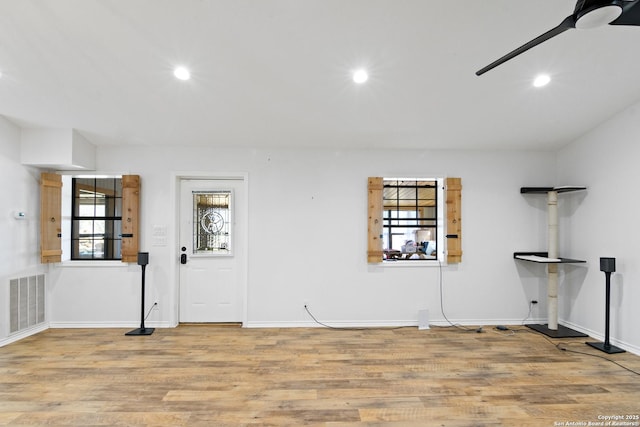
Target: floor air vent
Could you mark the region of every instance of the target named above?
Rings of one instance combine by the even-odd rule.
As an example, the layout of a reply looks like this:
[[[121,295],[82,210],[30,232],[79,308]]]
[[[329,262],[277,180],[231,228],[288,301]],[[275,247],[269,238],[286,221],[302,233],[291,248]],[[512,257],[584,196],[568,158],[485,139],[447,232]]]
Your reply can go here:
[[[10,333],[19,332],[45,322],[45,274],[30,276],[10,280]]]

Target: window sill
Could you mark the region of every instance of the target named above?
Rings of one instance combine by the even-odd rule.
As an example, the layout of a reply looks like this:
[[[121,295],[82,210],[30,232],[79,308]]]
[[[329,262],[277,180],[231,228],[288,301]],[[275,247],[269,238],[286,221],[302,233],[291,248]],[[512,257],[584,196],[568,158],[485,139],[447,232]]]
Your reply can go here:
[[[100,267],[106,267],[110,268],[123,267],[128,267],[130,263],[125,263],[121,261],[117,260],[107,261],[88,261],[70,260],[66,260],[56,265],[63,268],[93,267],[91,268]]]
[[[402,267],[438,267],[447,266],[446,262],[441,261],[437,260],[398,260],[394,261],[386,260],[376,265],[384,267],[389,267],[393,268]]]

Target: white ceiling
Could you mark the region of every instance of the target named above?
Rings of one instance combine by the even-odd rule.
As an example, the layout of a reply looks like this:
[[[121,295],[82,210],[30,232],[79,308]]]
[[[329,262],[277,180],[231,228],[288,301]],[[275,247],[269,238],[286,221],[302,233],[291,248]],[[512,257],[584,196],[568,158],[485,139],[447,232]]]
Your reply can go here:
[[[593,30],[570,30],[478,78],[476,70],[551,28],[572,13],[574,2],[567,0],[129,0],[0,0],[0,113],[24,127],[75,128],[95,144],[202,145],[256,147],[416,148],[423,149],[554,149],[563,146],[640,99],[640,27],[607,26]],[[350,80],[350,72],[357,67],[368,67],[372,78],[359,87]],[[172,68],[180,63],[192,69],[192,80],[184,82],[173,78]],[[552,75],[552,82],[543,89],[532,88],[531,79],[541,70]]]

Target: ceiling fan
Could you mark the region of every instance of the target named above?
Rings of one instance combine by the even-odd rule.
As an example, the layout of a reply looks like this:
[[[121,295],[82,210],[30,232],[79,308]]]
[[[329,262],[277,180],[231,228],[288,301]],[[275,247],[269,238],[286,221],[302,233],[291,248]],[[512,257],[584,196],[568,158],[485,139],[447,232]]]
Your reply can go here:
[[[479,76],[511,59],[540,44],[570,29],[576,28],[580,29],[587,28],[594,28],[605,24],[616,25],[621,25],[640,26],[640,0],[578,0],[575,7],[573,14],[567,17],[557,26],[507,54],[476,72],[475,74]]]

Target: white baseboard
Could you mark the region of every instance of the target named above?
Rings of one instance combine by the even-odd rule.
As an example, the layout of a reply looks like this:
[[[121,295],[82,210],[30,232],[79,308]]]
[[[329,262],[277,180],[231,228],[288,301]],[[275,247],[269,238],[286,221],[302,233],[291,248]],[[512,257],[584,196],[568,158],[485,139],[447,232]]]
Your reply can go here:
[[[312,328],[316,327],[321,328],[325,327],[342,328],[367,328],[402,327],[409,327],[413,326],[417,327],[418,324],[416,320],[410,320],[408,321],[368,321],[346,322],[344,321],[328,322],[321,324],[314,321],[283,321],[259,322],[249,321],[243,324],[243,327],[248,328]]]
[[[82,328],[91,329],[114,328],[137,328],[141,325],[139,322],[132,322],[129,321],[125,322],[50,322],[49,326],[50,328],[63,329]],[[171,328],[176,326],[167,321],[145,321],[145,327],[156,328]]]
[[[349,321],[322,321],[323,325],[309,319],[309,321],[249,321],[243,324],[243,327],[250,328],[280,328],[303,327],[307,328],[314,327],[327,327],[325,326],[340,328],[359,327],[364,328],[371,327],[376,327],[380,328],[385,327],[404,327],[419,326],[418,320],[400,320],[396,321],[392,320],[384,321],[377,320],[373,321],[359,321],[355,322]],[[429,325],[442,327],[455,325],[466,326],[514,325],[522,325],[522,319],[495,319],[491,320],[467,319],[450,319],[451,323],[443,319],[429,319]],[[525,323],[539,323],[544,322],[544,319],[528,319]]]
[[[49,329],[49,325],[47,323],[43,323],[28,329],[23,330],[18,333],[16,333],[5,338],[0,340],[0,347],[13,343],[46,330]]]

